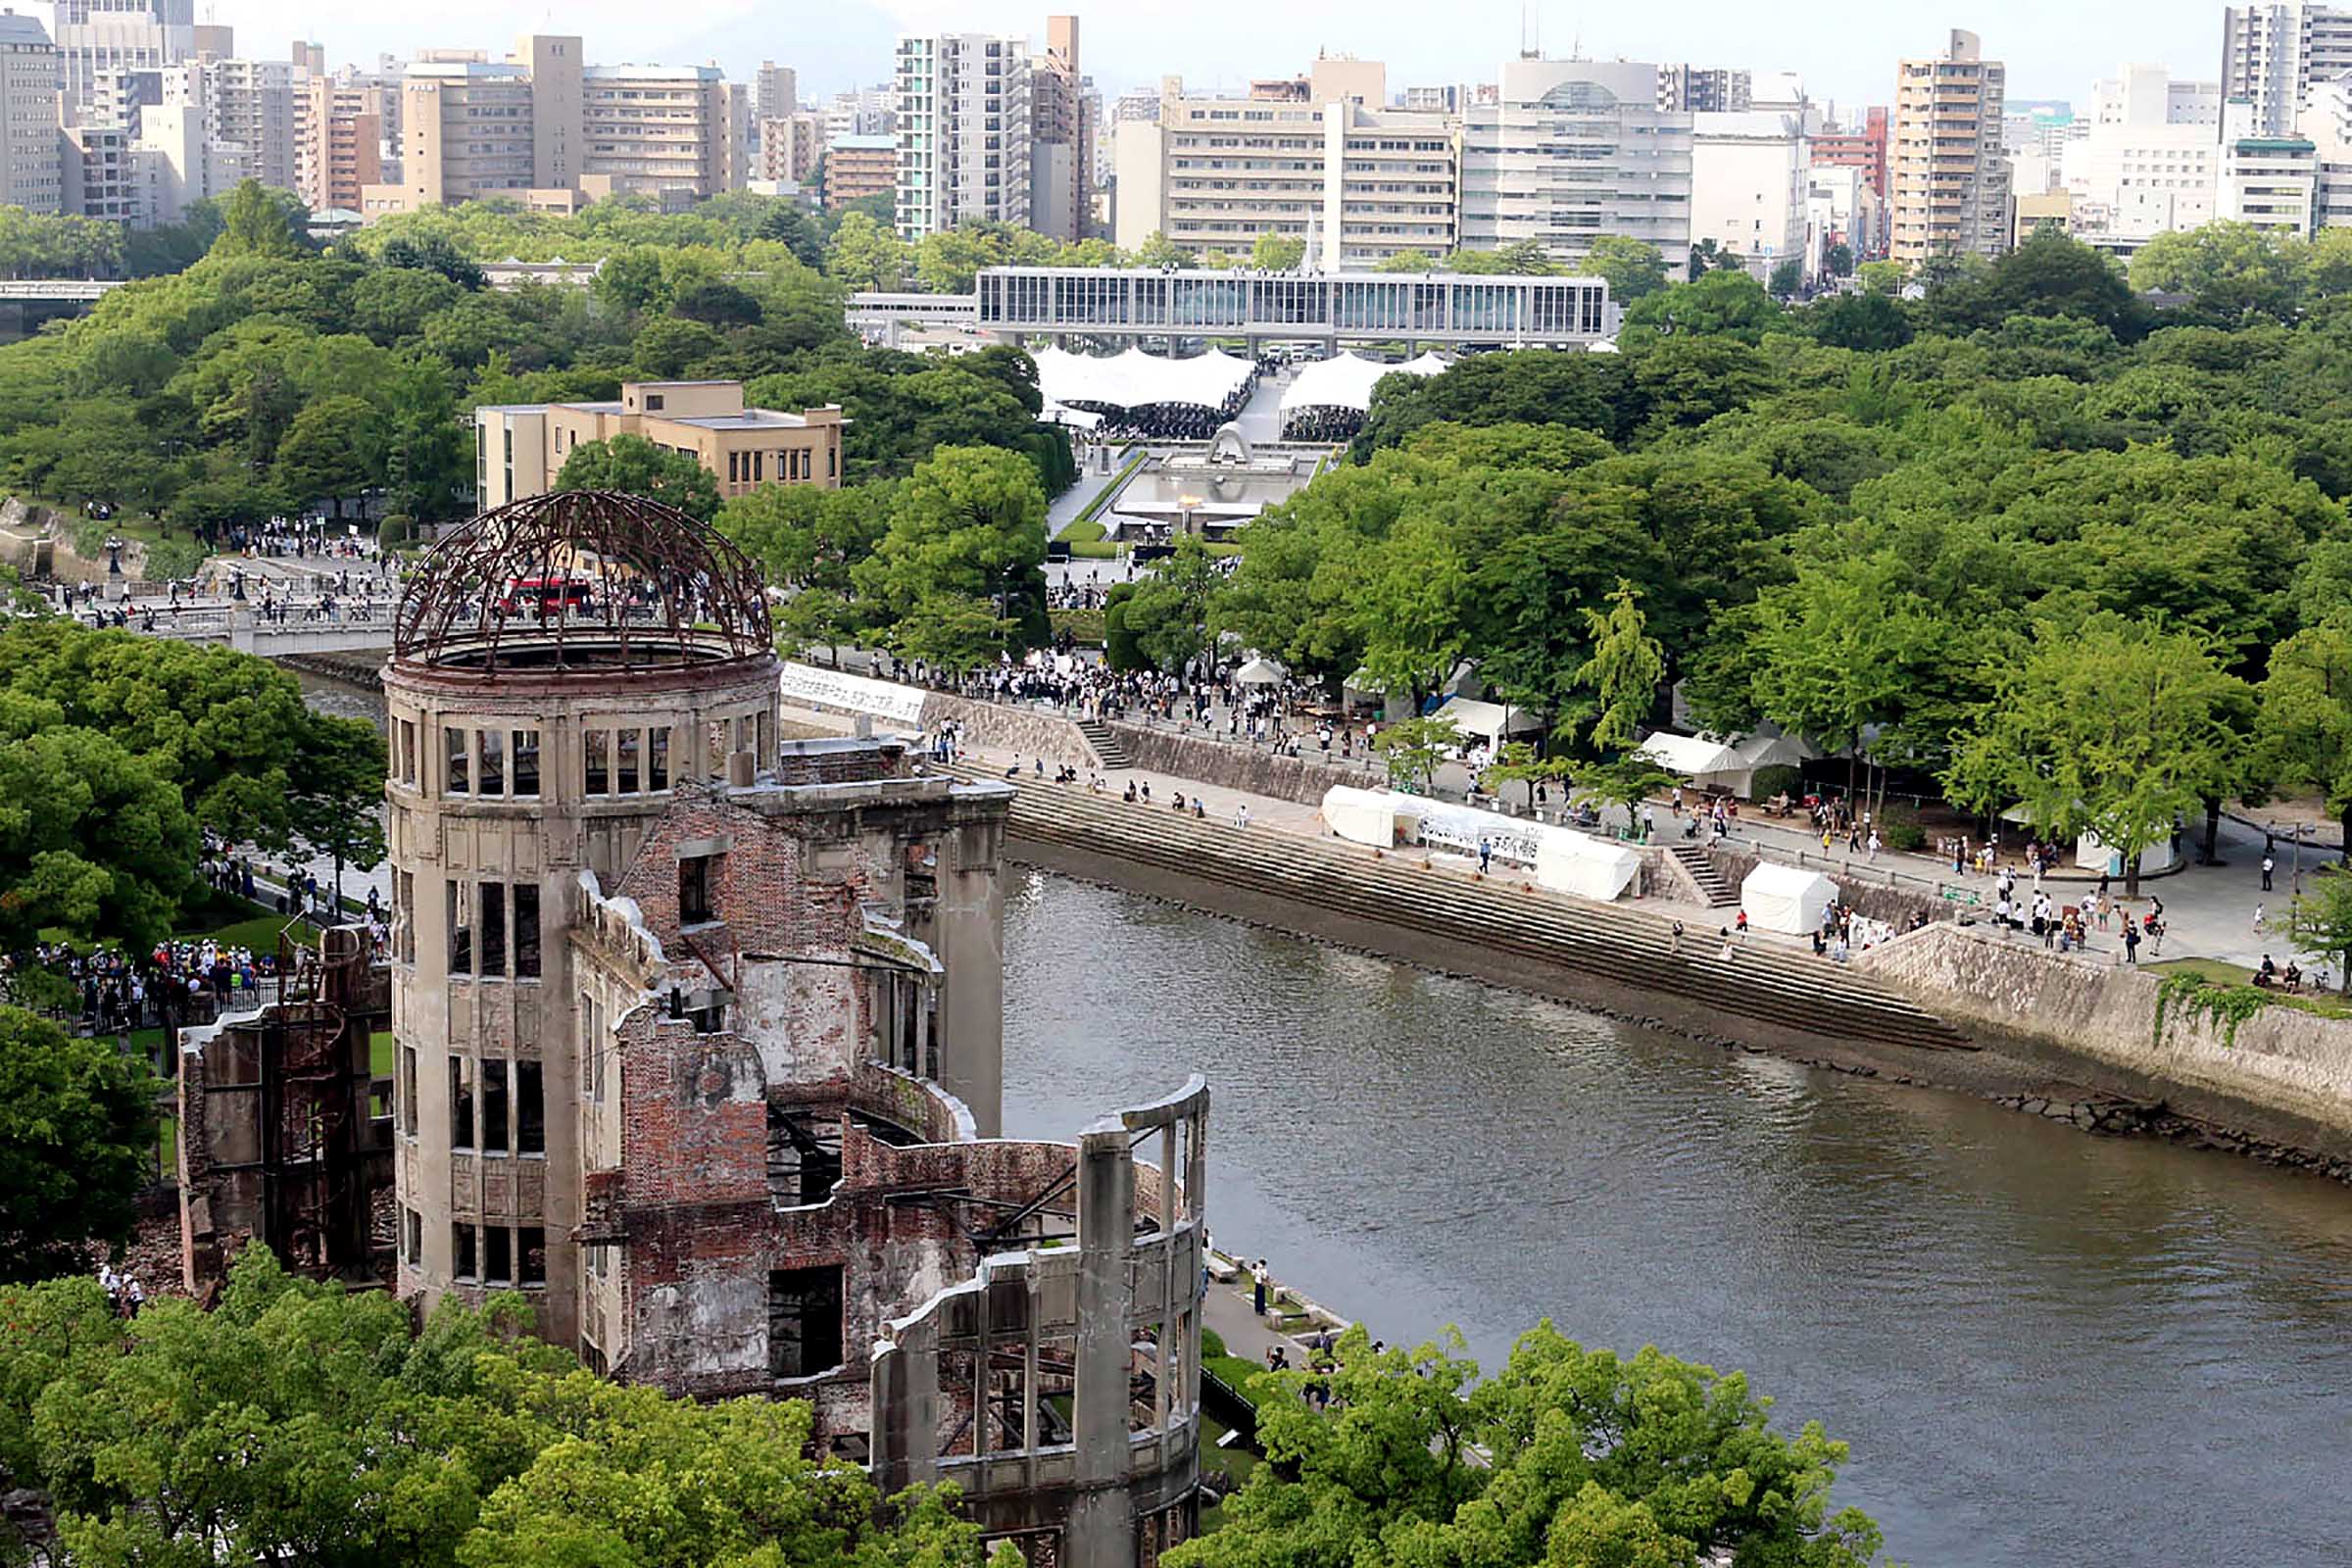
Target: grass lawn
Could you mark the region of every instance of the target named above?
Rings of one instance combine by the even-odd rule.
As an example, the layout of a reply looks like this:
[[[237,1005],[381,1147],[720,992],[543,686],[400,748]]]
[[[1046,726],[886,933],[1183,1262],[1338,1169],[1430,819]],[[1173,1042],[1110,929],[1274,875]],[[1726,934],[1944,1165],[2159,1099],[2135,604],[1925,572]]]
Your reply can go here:
[[[1062,541],[1073,544],[1098,542],[1103,539],[1105,532],[1105,525],[1099,520],[1081,519],[1069,523],[1058,537]]]
[[[1238,1444],[1229,1447],[1218,1447],[1217,1443],[1230,1430],[1204,1413],[1200,1418],[1200,1461],[1202,1471],[1215,1471],[1228,1482],[1228,1490],[1239,1490],[1261,1461],[1248,1448]],[[1200,1531],[1204,1534],[1216,1530],[1221,1520],[1221,1502],[1202,1506],[1200,1517]]]

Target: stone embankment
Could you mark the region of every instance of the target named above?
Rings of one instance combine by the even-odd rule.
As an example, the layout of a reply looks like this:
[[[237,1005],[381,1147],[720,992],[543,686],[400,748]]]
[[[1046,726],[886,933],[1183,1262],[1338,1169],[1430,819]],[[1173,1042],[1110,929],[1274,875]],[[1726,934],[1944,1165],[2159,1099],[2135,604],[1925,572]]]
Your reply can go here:
[[[2352,1021],[2274,1003],[2235,1022],[2176,997],[2168,1006],[2163,980],[2107,956],[2061,956],[2021,940],[1942,923],[1906,934],[1857,956],[1853,967],[1903,991],[1975,1035],[2112,1095],[2142,1102],[2136,1129],[2244,1149],[2352,1179]],[[2063,1119],[2079,1120],[2070,1102]]]

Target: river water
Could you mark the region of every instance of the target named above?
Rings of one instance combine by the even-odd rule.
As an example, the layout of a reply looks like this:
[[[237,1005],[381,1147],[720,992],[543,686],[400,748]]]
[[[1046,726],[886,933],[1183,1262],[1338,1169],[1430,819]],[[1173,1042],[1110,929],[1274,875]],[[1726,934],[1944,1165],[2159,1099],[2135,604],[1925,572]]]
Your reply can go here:
[[[1006,1133],[1067,1140],[1099,1112],[1173,1090],[1195,1069],[1211,1082],[1209,1214],[1220,1243],[1272,1259],[1279,1276],[1396,1343],[1458,1325],[1482,1362],[1498,1364],[1515,1334],[1545,1315],[1583,1343],[1631,1350],[1645,1343],[1749,1376],[1788,1424],[1817,1418],[1854,1449],[1834,1495],[1876,1516],[1892,1556],[1921,1568],[2341,1563],[2352,1557],[2352,1191],[2218,1154],[2085,1136],[1967,1098],[1866,1081],[1640,1030],[1565,1006],[1321,946],[1014,867],[1006,920]]]

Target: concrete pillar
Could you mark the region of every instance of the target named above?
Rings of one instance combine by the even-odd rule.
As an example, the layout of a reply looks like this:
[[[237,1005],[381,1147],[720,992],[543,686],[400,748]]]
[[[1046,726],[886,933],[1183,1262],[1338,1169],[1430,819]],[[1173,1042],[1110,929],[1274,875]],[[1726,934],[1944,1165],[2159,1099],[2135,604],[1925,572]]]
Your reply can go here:
[[[1129,1391],[1128,1264],[1133,1232],[1134,1177],[1126,1131],[1088,1132],[1082,1139],[1078,1184],[1079,1265],[1073,1422],[1075,1429],[1075,1481],[1068,1521],[1068,1561],[1083,1568],[1130,1562],[1134,1553],[1132,1508],[1129,1496]]]
[[[886,1494],[911,1485],[931,1483],[937,1477],[938,1369],[936,1316],[928,1314],[896,1328],[896,1345],[874,1357],[869,1375],[872,1409],[877,1414],[869,1437],[872,1475]]]

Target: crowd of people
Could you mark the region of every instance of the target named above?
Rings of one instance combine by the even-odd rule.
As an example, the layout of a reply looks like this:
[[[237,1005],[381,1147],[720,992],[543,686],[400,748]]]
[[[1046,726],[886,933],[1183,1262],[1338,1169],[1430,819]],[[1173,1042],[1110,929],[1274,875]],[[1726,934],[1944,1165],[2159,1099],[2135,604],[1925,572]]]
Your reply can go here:
[[[1069,406],[1100,416],[1101,422],[1088,433],[1090,443],[1121,443],[1138,440],[1208,441],[1220,426],[1237,418],[1254,395],[1259,380],[1273,368],[1271,361],[1258,359],[1236,387],[1220,404],[1163,403],[1124,406],[1089,401],[1074,402]]]

